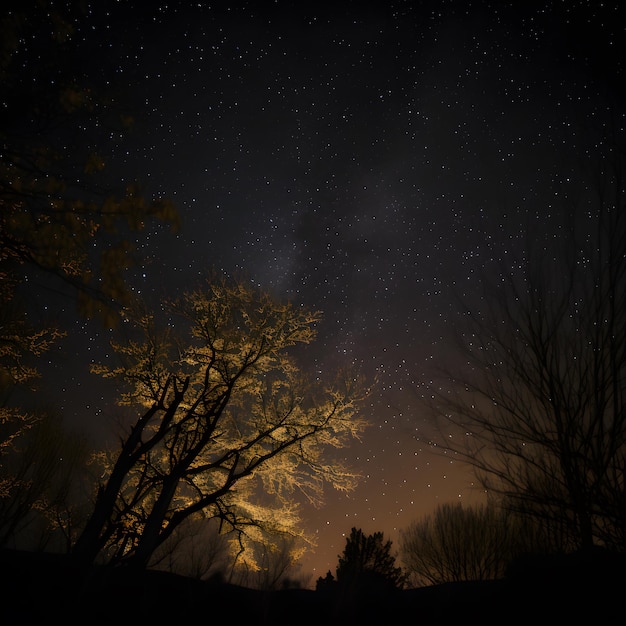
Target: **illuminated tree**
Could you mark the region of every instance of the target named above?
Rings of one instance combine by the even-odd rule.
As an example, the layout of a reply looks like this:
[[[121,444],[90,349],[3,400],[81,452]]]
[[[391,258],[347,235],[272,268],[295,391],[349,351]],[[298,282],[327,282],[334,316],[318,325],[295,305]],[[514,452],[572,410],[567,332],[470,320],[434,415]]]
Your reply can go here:
[[[345,445],[360,434],[366,424],[356,411],[364,395],[359,381],[352,375],[341,376],[331,385],[312,384],[298,368],[293,348],[313,341],[320,315],[289,304],[276,303],[267,293],[253,289],[244,283],[220,278],[164,306],[168,321],[161,330],[154,315],[129,312],[127,328],[134,327],[139,333],[132,340],[112,346],[123,361],[118,367],[94,365],[93,372],[122,382],[127,387],[119,402],[138,412],[115,455],[107,481],[99,488],[93,514],[73,550],[75,557],[88,563],[99,557],[144,567],[155,552],[184,520],[200,517],[220,519],[222,531],[231,531],[234,548],[245,560],[251,552],[243,550],[250,541],[263,539],[264,532],[300,536],[297,499],[320,504],[325,483],[342,490],[352,489],[357,477],[334,458],[326,460],[322,453]]]
[[[337,583],[344,587],[367,590],[380,589],[401,589],[407,580],[400,567],[396,567],[395,558],[391,553],[392,543],[389,539],[385,542],[383,532],[376,532],[370,535],[365,535],[361,529],[352,528],[350,536],[346,538],[346,545],[343,553],[339,558],[339,562],[336,571]]]
[[[569,207],[546,245],[529,245],[525,257],[502,272],[498,283],[487,288],[481,305],[468,309],[469,326],[462,338],[464,370],[446,374],[448,379],[429,390],[430,404],[445,420],[439,450],[469,463],[488,492],[504,495],[512,508],[562,530],[568,539],[567,549],[585,549],[598,544],[624,551],[626,536],[626,315],[626,208],[623,197],[623,164],[615,157],[601,163],[597,184],[582,189],[577,206]]]

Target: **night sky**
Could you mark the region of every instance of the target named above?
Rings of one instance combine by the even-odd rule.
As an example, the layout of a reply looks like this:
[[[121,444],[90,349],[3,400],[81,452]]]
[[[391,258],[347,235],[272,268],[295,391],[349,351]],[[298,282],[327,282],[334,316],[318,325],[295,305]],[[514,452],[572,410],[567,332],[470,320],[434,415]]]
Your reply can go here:
[[[352,362],[378,384],[366,412],[372,424],[362,442],[344,452],[364,478],[351,496],[329,493],[326,508],[302,510],[307,527],[318,535],[318,551],[303,563],[302,572],[316,578],[335,568],[352,525],[397,541],[399,530],[445,501],[476,502],[481,496],[466,468],[433,454],[429,442],[434,433],[433,420],[420,403],[420,394],[439,368],[454,362],[452,334],[464,315],[458,297],[480,305],[482,273],[492,276],[501,262],[508,267],[522,251],[527,227],[549,258],[550,240],[558,230],[557,209],[587,187],[581,173],[601,147],[604,132],[624,124],[623,80],[625,21],[620,2],[451,2],[335,2],[324,8],[319,2],[100,2],[77,27],[90,80],[119,91],[131,106],[136,124],[129,141],[112,139],[104,148],[112,181],[143,180],[148,194],[173,197],[183,222],[176,235],[157,225],[135,239],[146,261],[132,284],[151,302],[198,285],[210,269],[244,275],[276,296],[324,312],[318,339],[307,351],[312,373]],[[50,392],[73,424],[104,433],[116,411],[107,388],[87,372],[89,362],[101,359],[111,334],[80,319],[50,364],[57,376]]]

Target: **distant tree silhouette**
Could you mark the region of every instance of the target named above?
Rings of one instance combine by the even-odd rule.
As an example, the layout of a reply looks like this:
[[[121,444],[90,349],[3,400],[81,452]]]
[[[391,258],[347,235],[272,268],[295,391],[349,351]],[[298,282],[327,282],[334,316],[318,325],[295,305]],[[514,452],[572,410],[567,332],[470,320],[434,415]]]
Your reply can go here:
[[[405,585],[406,577],[401,568],[396,566],[395,557],[391,553],[392,542],[389,540],[385,541],[383,532],[376,532],[370,535],[364,534],[361,529],[357,529],[353,527],[349,536],[346,540],[344,551],[340,556],[336,572],[337,582],[340,586],[367,589],[375,588],[384,589],[401,589]]]
[[[523,256],[502,269],[495,283],[485,282],[484,294],[478,306],[466,305],[468,324],[459,335],[463,368],[445,372],[422,397],[442,419],[441,435],[434,450],[471,464],[481,485],[490,493],[502,495],[513,509],[560,531],[563,549],[590,549],[595,543],[623,551],[626,547],[626,384],[626,206],[624,202],[625,165],[620,144],[607,142],[607,157],[599,157],[597,175],[588,186],[583,179],[578,197],[565,206],[551,238],[542,242],[530,232]]]
[[[333,589],[336,584],[335,578],[329,569],[325,577],[319,577],[316,582],[316,591],[326,592]]]
[[[75,492],[81,486],[78,477],[85,472],[89,451],[86,441],[65,431],[60,414],[51,412],[38,412],[36,421],[6,448],[0,471],[0,547],[18,547],[24,549],[36,549],[69,550],[77,528],[86,520],[87,508],[76,504],[82,500]],[[0,426],[0,438],[5,434]]]
[[[218,519],[192,519],[179,525],[167,541],[162,544],[154,553],[150,563],[150,567],[200,580],[224,580],[228,577],[227,571],[232,568],[233,559],[229,548],[227,536],[220,533]]]
[[[243,555],[247,558],[236,558],[232,564],[229,580],[234,583],[252,588],[270,591],[297,586],[300,586],[296,574],[299,567],[298,561],[306,549],[306,544],[300,539],[292,535],[273,536],[266,533],[261,541],[251,542],[248,550],[249,554]]]
[[[533,523],[490,500],[489,503],[465,507],[460,503],[448,503],[440,505],[434,511],[401,530],[400,549],[401,559],[407,572],[416,586],[453,582],[486,580],[502,578],[511,562],[520,554],[533,553],[542,553],[550,549],[545,536],[540,533]]]

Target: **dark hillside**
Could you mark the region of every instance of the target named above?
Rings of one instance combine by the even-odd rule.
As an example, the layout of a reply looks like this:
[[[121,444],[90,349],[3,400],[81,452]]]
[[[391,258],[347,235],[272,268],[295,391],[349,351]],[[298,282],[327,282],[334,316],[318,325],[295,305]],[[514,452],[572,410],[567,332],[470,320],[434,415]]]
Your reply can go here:
[[[236,624],[316,626],[378,624],[382,626],[407,625],[519,624],[524,626],[542,624],[575,623],[626,624],[625,575],[622,559],[599,556],[592,559],[562,559],[520,562],[509,578],[499,581],[447,584],[384,594],[348,594],[333,590],[325,592],[293,589],[273,592],[264,592],[222,583],[203,582],[163,572],[149,571],[131,575],[127,572],[98,569],[82,572],[73,567],[65,556],[4,550],[0,555],[0,570],[3,574],[1,626],[34,625],[56,623],[68,625],[178,624],[237,620]]]

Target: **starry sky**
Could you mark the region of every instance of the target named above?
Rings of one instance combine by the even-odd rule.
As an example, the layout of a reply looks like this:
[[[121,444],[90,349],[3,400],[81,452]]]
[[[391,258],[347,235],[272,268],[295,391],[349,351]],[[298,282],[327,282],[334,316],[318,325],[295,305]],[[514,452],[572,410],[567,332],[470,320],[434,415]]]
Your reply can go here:
[[[119,89],[131,106],[136,124],[128,141],[111,136],[104,155],[115,181],[142,180],[149,194],[173,197],[183,223],[177,235],[155,225],[135,240],[146,260],[133,284],[148,299],[173,296],[197,284],[210,268],[245,276],[277,296],[324,312],[317,342],[308,351],[312,372],[351,362],[379,381],[366,413],[372,424],[362,442],[344,451],[346,458],[364,477],[350,496],[328,493],[325,508],[303,510],[306,526],[317,535],[318,549],[303,562],[302,573],[316,577],[334,569],[352,525],[369,532],[382,531],[396,543],[399,530],[445,501],[475,502],[482,497],[467,469],[452,460],[435,456],[429,445],[435,426],[419,401],[422,387],[454,359],[452,335],[464,312],[457,298],[480,305],[482,276],[511,263],[522,252],[526,228],[547,251],[556,228],[556,207],[582,190],[581,163],[592,160],[610,126],[624,124],[625,12],[618,1],[414,1],[309,3],[278,0],[271,2],[97,2],[77,28],[91,80]],[[79,319],[56,361],[61,406],[75,423],[105,429],[113,412],[109,397],[85,371],[109,340],[107,332]]]

